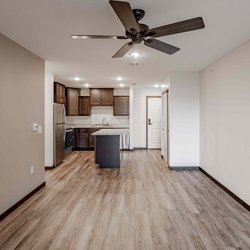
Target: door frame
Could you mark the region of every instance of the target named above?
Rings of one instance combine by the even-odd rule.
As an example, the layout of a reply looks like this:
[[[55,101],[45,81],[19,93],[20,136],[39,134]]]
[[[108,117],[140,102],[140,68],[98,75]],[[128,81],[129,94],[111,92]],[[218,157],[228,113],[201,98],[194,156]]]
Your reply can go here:
[[[161,96],[146,96],[146,149],[148,149],[148,104],[149,98],[161,98]]]
[[[169,151],[170,153],[169,148],[169,89],[166,89],[162,94],[162,95],[166,93],[167,93],[167,111],[166,109],[167,113],[167,162],[169,166]]]

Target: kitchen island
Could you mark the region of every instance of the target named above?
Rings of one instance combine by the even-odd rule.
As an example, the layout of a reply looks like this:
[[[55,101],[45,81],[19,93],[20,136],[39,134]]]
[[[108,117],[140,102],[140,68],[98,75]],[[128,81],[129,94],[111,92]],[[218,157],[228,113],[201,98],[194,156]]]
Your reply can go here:
[[[128,135],[129,137],[129,129],[102,129],[98,131],[93,133],[92,135],[95,136],[95,162],[97,165],[98,163],[100,168],[119,168],[120,166],[120,141],[121,135]]]
[[[104,125],[98,124],[78,123],[66,123],[66,126],[67,132],[71,131],[71,135],[70,141],[67,139],[69,139],[68,133],[66,133],[66,141],[68,142],[69,141],[71,146],[73,151],[78,150],[94,150],[95,146],[95,136],[91,135],[95,132],[102,129],[108,129],[106,130],[113,129],[129,129],[129,125],[123,124],[116,124]],[[128,148],[128,145],[124,144],[124,148]],[[127,142],[127,140],[124,140],[124,142]]]

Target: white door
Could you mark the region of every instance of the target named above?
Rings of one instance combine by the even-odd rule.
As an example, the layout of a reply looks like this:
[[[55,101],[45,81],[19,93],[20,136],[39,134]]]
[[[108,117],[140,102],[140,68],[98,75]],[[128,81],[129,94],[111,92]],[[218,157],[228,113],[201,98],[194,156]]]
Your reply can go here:
[[[147,115],[148,141],[148,148],[151,149],[157,148],[161,148],[161,114],[162,116],[161,107],[161,97],[149,97],[147,98],[148,102],[148,106],[147,104],[148,109],[147,111],[148,117]]]
[[[165,92],[162,96],[162,126],[161,139],[162,137],[161,146],[161,154],[166,162],[168,161],[168,92]]]

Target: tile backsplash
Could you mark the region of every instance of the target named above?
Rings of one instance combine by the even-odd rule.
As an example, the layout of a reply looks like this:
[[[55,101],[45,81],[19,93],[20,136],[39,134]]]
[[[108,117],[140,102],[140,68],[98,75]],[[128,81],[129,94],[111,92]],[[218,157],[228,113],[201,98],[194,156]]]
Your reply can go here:
[[[101,124],[103,119],[105,118],[106,119],[106,123],[108,123],[112,125],[129,125],[129,116],[113,116],[113,107],[108,106],[93,106],[91,109],[91,116],[67,116],[66,118],[66,122],[69,124],[90,124],[92,125],[97,124]]]

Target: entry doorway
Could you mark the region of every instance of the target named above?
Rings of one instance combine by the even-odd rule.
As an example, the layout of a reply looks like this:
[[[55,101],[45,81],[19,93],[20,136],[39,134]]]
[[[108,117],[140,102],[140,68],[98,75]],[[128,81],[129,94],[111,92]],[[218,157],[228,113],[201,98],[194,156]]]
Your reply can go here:
[[[161,96],[147,96],[147,120],[146,118],[147,126],[147,148],[150,149],[161,149],[161,139],[162,115],[162,109]]]

